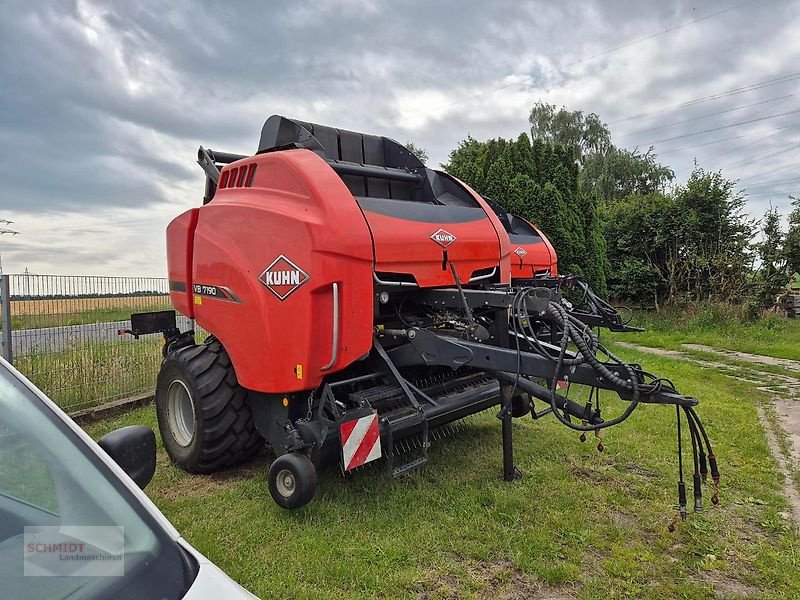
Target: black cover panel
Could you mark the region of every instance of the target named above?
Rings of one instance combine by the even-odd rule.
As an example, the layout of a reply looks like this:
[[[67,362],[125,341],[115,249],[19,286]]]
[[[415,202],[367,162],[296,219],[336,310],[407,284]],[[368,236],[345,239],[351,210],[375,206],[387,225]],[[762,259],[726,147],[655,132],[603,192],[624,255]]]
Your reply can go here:
[[[472,208],[447,206],[417,202],[397,202],[392,200],[367,197],[359,197],[355,199],[365,212],[372,212],[401,219],[419,222],[436,223],[460,223],[471,222],[485,219],[486,215],[481,208]]]
[[[384,145],[383,138],[377,136],[367,135],[363,135],[363,142],[364,160],[366,164],[385,166],[384,149]],[[366,178],[367,191],[365,195],[377,198],[389,198],[389,182],[385,180],[373,178]]]
[[[364,158],[361,134],[356,133],[344,130],[339,130],[339,134],[341,154],[341,160],[364,164]]]
[[[532,245],[543,242],[542,238],[537,235],[528,235],[510,234],[509,238],[512,244],[521,245]]]
[[[326,157],[333,160],[340,160],[342,159],[339,153],[339,149],[338,130],[329,127],[318,125],[312,125],[312,133],[322,146]]]
[[[351,162],[362,164],[364,163],[364,157],[362,143],[362,135],[357,133],[345,130],[339,130],[339,144],[341,160]],[[346,175],[342,175],[341,177],[353,195],[357,196],[366,194],[366,187],[365,178],[360,176]]]
[[[511,223],[511,215],[504,210],[496,201],[484,195],[482,197],[498,217],[507,233],[512,233],[513,229]]]
[[[327,160],[398,169],[421,175],[421,179],[415,183],[384,179],[379,177],[348,174],[339,174],[353,196],[409,201],[434,205],[473,207],[479,206],[463,186],[445,174],[426,169],[422,162],[402,145],[389,138],[340,129],[272,115],[263,126],[258,152],[293,148],[305,148],[317,152]]]
[[[525,220],[515,215],[508,213],[511,226],[511,233],[526,236],[532,236],[541,239],[539,235],[533,227]]]
[[[316,151],[321,150],[319,145],[311,133],[311,124],[286,118],[278,115],[272,115],[263,125],[257,153],[294,146]]]
[[[367,144],[362,143],[362,148],[368,145],[370,149],[366,163],[381,166],[414,170],[424,168],[422,162],[399,143],[389,138],[360,133],[273,115],[264,123],[258,149],[259,153],[291,146],[305,148],[317,151],[323,150],[328,159],[345,160],[341,155],[339,139],[342,135],[353,139],[370,140]],[[376,152],[375,141],[380,141],[381,149]]]
[[[391,181],[389,182],[390,192],[390,197],[393,199],[408,200],[412,200],[411,184],[403,182]]]

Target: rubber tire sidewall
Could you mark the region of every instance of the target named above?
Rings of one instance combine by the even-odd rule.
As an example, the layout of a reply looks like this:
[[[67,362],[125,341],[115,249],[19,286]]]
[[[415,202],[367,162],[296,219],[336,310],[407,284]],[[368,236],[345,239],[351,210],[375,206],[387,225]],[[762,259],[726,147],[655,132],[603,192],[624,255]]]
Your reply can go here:
[[[270,493],[276,504],[285,509],[294,509],[302,507],[311,501],[315,494],[317,486],[317,474],[316,469],[311,461],[307,456],[297,453],[289,453],[278,457],[271,465],[268,476],[268,481]],[[277,491],[277,474],[283,470],[289,470],[293,474],[295,481],[295,491],[291,496],[285,497]]]
[[[204,344],[181,347],[170,353],[163,362],[158,378],[156,393],[156,408],[161,436],[168,454],[175,464],[185,470],[196,473],[208,473],[240,464],[254,457],[264,445],[264,440],[258,432],[248,402],[248,391],[239,385],[230,358],[221,343],[214,338],[209,338]],[[171,384],[177,380],[185,385],[191,397],[194,408],[194,437],[189,445],[183,446],[177,443],[170,430],[168,416],[168,391]]]
[[[206,470],[195,468],[201,459],[203,443],[203,428],[200,419],[200,408],[196,402],[199,395],[194,383],[194,378],[189,375],[183,363],[171,357],[166,358],[159,374],[156,395],[156,409],[159,429],[166,451],[174,463],[181,468],[190,472],[206,472]],[[171,385],[176,380],[181,381],[186,387],[190,395],[194,410],[193,430],[194,434],[192,440],[188,446],[182,446],[175,439],[169,426],[168,392]]]

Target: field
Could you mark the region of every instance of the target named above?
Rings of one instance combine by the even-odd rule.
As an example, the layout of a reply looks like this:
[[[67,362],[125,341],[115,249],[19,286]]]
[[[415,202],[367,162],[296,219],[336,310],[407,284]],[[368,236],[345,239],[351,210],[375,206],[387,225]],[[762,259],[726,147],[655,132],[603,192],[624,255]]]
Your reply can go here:
[[[352,598],[377,597],[460,598],[800,598],[800,536],[792,521],[781,458],[773,455],[758,411],[769,413],[775,393],[762,380],[737,377],[737,362],[722,360],[716,366],[615,344],[619,354],[675,381],[681,390],[702,400],[699,411],[714,441],[722,475],[719,506],[712,505],[705,491],[705,511],[667,531],[675,516],[677,465],[673,411],[645,405],[626,422],[604,434],[605,453],[552,420],[515,420],[516,461],[525,479],[511,484],[501,481],[500,427],[493,414],[476,415],[459,435],[434,444],[426,468],[394,481],[376,466],[345,480],[335,469],[322,473],[316,500],[294,513],[276,508],[268,493],[266,475],[270,460],[266,453],[242,468],[209,476],[190,475],[172,466],[160,445],[157,474],[146,492],[191,543],[252,592],[264,598]],[[798,328],[783,320],[759,341],[708,325],[701,341],[732,349],[791,355]],[[88,427],[94,437],[120,426],[141,422],[157,428],[152,406]],[[645,346],[678,347],[682,333],[663,330],[623,338]]]
[[[147,295],[145,296],[123,296],[80,298],[66,298],[23,300],[12,300],[11,305],[12,326],[13,330],[88,324],[124,320],[130,317],[131,312],[140,312],[170,308],[168,296]]]

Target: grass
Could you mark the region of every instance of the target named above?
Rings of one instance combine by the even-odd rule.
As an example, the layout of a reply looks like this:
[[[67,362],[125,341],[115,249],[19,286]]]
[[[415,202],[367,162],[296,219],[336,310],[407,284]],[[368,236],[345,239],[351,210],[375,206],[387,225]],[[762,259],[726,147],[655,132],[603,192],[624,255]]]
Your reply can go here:
[[[53,351],[16,352],[13,364],[68,413],[118,399],[153,390],[160,361],[160,338],[146,337],[136,341],[130,339],[85,341],[93,336],[91,332],[63,330],[57,332],[39,332],[34,345],[46,346],[50,344],[60,349]],[[14,331],[112,322],[129,319],[131,312],[168,309],[168,296],[135,296],[42,299],[38,300],[13,300],[11,304],[12,326]],[[63,344],[57,338],[63,335]]]
[[[61,351],[36,353],[14,356],[14,365],[66,412],[73,412],[155,389],[155,380],[161,360],[161,339],[156,336],[147,336],[138,340],[128,339],[79,343]]]
[[[346,480],[333,469],[322,473],[316,500],[301,510],[285,513],[271,501],[265,480],[270,459],[265,455],[241,468],[210,476],[190,475],[172,466],[159,445],[158,469],[147,493],[192,544],[248,589],[263,598],[462,597],[694,598],[733,597],[796,598],[800,596],[800,537],[781,515],[786,508],[780,478],[756,413],[756,404],[769,398],[751,385],[687,363],[620,348],[619,354],[677,382],[683,392],[701,398],[700,414],[714,441],[723,477],[719,506],[711,506],[706,492],[706,512],[694,514],[673,533],[666,531],[675,514],[676,457],[674,420],[670,409],[645,405],[625,423],[604,434],[605,453],[597,453],[594,442],[581,444],[577,435],[549,419],[515,421],[516,462],[526,477],[513,485],[501,481],[500,423],[490,414],[478,415],[459,436],[434,444],[427,467],[397,481],[386,478],[381,468],[371,468]],[[124,425],[142,422],[156,428],[154,409],[150,406],[88,427],[94,437]]]
[[[717,308],[712,306],[703,309],[691,316],[678,315],[670,313],[659,315],[642,312],[635,313],[632,325],[643,327],[648,331],[639,333],[611,334],[611,339],[624,340],[643,345],[680,350],[683,343],[701,344],[724,349],[796,360],[800,360],[800,319],[791,319],[773,314],[752,323],[743,323],[739,320],[727,316]]]

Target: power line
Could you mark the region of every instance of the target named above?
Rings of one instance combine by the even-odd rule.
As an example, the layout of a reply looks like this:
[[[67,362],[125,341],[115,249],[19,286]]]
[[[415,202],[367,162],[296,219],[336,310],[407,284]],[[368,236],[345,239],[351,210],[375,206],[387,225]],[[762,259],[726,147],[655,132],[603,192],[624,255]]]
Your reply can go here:
[[[798,94],[794,93],[757,102],[715,112],[670,123],[663,125],[648,128],[625,134],[622,134],[622,138],[630,137],[634,135],[671,127],[693,121],[705,119],[714,116],[737,111],[756,106],[778,101],[783,100],[797,96]]]
[[[658,152],[658,156],[661,156],[690,149],[707,146],[747,137],[754,134],[741,134],[741,135],[705,142],[698,144],[693,144],[670,149]]]
[[[745,186],[741,184],[738,184],[742,187],[751,188],[756,188],[769,186],[776,185],[783,185],[787,183],[792,183],[796,181],[800,181],[800,177],[797,177],[788,179],[776,180],[767,182],[750,184]]]
[[[747,0],[738,4],[679,25],[674,26],[630,41],[564,65],[559,70],[565,70],[632,46],[667,34],[702,21],[713,18],[755,2],[757,0]],[[441,105],[432,109],[407,116],[405,120],[427,115],[465,102],[532,81],[534,75],[528,75],[520,80],[463,97],[447,104]]]
[[[747,124],[798,113],[800,109],[796,109],[794,110],[767,116],[741,121],[734,123],[686,134],[664,138],[643,144],[644,145],[652,145],[663,142],[686,138],[711,132]]]
[[[607,124],[611,125],[648,116],[675,109],[700,104],[722,98],[748,92],[767,87],[791,82],[800,78],[800,72],[790,74],[779,77],[717,93],[668,106],[613,121]]]
[[[780,166],[770,170],[757,173],[757,176],[762,177],[778,172],[780,172],[788,169],[792,169],[797,170],[799,165],[796,163],[791,163],[789,164]]]
[[[710,157],[705,158],[706,162],[707,161],[715,160],[731,154],[742,150],[746,148],[752,149],[753,147],[763,143],[765,141],[781,133],[785,129],[781,129],[770,134],[762,137],[754,142],[754,143],[737,146],[722,153],[717,154]]]
[[[755,135],[761,135],[766,132],[752,132],[711,141],[672,148],[662,151],[657,154],[660,156],[672,153],[715,144],[754,136]],[[778,128],[766,133],[771,134],[775,134],[785,130],[800,127],[800,124],[797,124]]]
[[[778,196],[795,196],[800,195],[800,191],[795,191],[791,192],[787,191],[782,191],[780,192],[766,192],[751,194],[744,192],[744,195],[748,197],[767,196],[765,195]]]
[[[782,148],[767,154],[762,154],[754,158],[746,158],[733,163],[723,168],[731,169],[751,162],[753,163],[782,154],[800,148],[800,143],[794,145]]]

